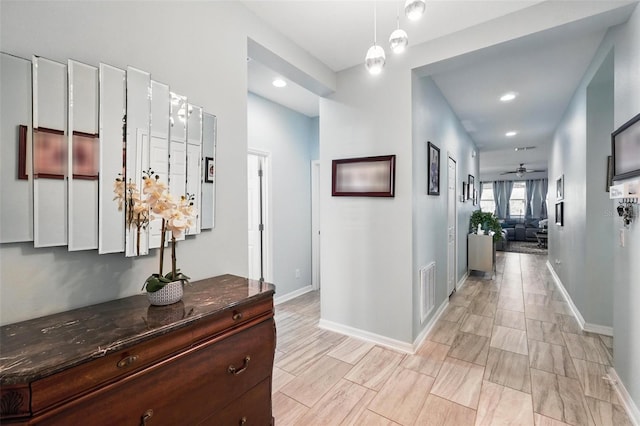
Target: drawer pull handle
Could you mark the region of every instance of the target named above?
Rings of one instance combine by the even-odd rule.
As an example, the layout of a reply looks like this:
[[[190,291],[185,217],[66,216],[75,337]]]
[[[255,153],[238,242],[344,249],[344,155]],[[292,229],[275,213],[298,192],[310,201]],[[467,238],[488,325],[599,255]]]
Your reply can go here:
[[[246,356],[244,359],[244,362],[242,367],[238,369],[232,365],[231,364],[228,368],[228,373],[235,375],[238,375],[244,372],[248,367],[250,360],[250,356]]]
[[[235,321],[237,321],[243,318],[243,314],[240,312],[234,312],[232,318]]]
[[[148,420],[153,416],[153,411],[152,409],[148,409],[141,417],[141,426],[142,426],[146,425]]]
[[[127,357],[126,357],[121,360],[117,363],[117,367],[120,368],[124,368],[129,366],[138,360],[138,356],[136,355],[132,355]]]
[[[239,425],[242,426],[246,424],[247,423],[247,419],[246,417],[242,417],[239,422]]]

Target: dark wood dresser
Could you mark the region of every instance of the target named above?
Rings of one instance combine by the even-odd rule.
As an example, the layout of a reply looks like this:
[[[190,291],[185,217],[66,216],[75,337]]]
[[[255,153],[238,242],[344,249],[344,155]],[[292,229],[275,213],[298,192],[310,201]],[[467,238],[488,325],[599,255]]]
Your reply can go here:
[[[272,376],[275,348],[275,325],[273,317],[273,285],[230,275],[226,275],[195,282],[187,286],[182,301],[165,307],[151,307],[143,294],[1,327],[0,339],[0,423],[32,425],[268,425],[273,423],[271,403]]]

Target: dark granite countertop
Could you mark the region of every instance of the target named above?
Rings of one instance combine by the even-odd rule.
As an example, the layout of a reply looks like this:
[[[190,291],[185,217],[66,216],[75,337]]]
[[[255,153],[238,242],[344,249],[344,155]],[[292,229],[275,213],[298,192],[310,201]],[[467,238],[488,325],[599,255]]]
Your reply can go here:
[[[275,289],[273,285],[231,275],[221,276],[193,282],[186,286],[182,301],[165,307],[150,306],[145,294],[133,296],[0,327],[0,385],[5,385],[28,382],[125,348],[184,326],[205,317],[213,315],[253,299],[271,297]]]

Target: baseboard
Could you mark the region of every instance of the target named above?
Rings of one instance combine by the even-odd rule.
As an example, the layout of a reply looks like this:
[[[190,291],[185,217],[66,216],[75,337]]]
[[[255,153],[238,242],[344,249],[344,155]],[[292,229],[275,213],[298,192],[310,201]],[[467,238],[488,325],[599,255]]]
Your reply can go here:
[[[363,330],[341,324],[324,319],[320,319],[318,326],[323,329],[335,332],[363,340],[398,351],[410,354],[414,354],[413,344],[390,338]]]
[[[466,283],[466,281],[468,277],[469,271],[467,270],[463,276],[461,278],[456,285],[456,291],[457,291],[463,288]]]
[[[447,297],[441,304],[436,312],[431,319],[419,334],[414,341],[413,346],[413,352],[414,354],[422,344],[426,338],[432,330],[436,323],[438,321],[449,304],[449,298]]]
[[[569,305],[574,317],[583,331],[596,333],[609,336],[613,336],[613,328],[609,326],[604,326],[596,324],[587,323],[577,307],[574,303],[568,292],[562,283],[559,277],[556,273],[548,259],[546,264],[555,282],[557,287],[563,296],[565,300]]]
[[[628,392],[625,387],[622,381],[613,367],[609,368],[609,377],[617,393],[619,398],[623,405],[631,421],[634,426],[640,426],[640,411]]]
[[[278,297],[274,297],[274,305],[277,305],[293,299],[314,290],[312,285],[309,285],[296,290]]]

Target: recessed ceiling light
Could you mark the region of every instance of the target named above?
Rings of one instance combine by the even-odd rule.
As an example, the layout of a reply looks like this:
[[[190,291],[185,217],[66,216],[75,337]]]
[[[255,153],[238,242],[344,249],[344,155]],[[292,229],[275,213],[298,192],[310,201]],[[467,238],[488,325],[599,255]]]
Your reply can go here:
[[[288,84],[287,83],[284,79],[280,78],[277,78],[272,81],[273,86],[280,88],[284,87]]]
[[[505,102],[509,102],[513,100],[517,97],[517,93],[515,92],[508,92],[506,93],[500,97],[500,101]]]
[[[505,136],[509,137],[513,137],[513,136],[517,135],[517,132],[515,131],[510,131],[505,133]]]

